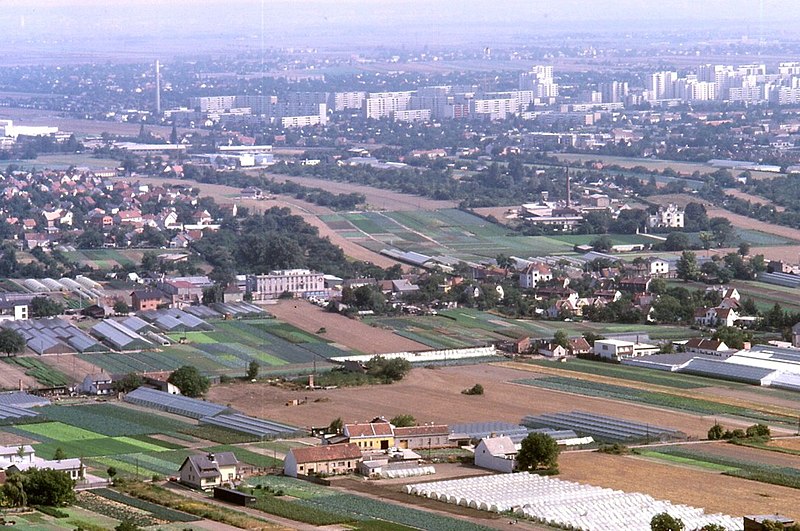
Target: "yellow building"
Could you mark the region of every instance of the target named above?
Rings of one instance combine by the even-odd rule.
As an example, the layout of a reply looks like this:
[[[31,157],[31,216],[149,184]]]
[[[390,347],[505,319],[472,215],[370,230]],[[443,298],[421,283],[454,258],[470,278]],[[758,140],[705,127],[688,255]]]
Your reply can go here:
[[[347,437],[350,443],[355,443],[362,451],[369,450],[385,450],[395,446],[394,433],[394,427],[387,421],[376,421],[378,422],[346,424],[342,434]]]

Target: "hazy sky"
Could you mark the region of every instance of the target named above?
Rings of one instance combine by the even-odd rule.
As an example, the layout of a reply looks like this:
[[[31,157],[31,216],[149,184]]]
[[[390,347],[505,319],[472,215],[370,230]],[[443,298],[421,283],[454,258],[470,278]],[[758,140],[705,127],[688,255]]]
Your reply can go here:
[[[765,27],[793,31],[800,19],[800,2],[793,0],[201,0],[0,0],[0,54],[7,39],[16,43],[46,40],[82,44],[90,48],[96,42],[124,41],[131,51],[154,49],[182,39],[200,40],[236,36],[250,44],[264,40],[266,46],[355,44],[361,39],[370,44],[385,43],[437,44],[494,39],[502,42],[512,36],[529,36],[541,31],[564,30],[584,31],[594,29],[685,28],[691,22],[708,27],[716,20],[721,27],[747,28],[755,35],[763,19]]]

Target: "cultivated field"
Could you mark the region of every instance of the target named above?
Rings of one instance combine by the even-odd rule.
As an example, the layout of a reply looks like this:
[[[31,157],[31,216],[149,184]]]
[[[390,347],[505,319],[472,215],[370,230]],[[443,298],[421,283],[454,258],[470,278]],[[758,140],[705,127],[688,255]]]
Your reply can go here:
[[[4,363],[0,368],[0,389],[19,389],[20,385],[24,388],[34,387],[38,387],[37,383],[35,378],[26,374],[24,368],[15,365]]]
[[[562,161],[573,162],[599,161],[606,165],[617,165],[624,168],[632,168],[640,166],[652,171],[663,171],[664,169],[671,168],[681,175],[687,177],[691,176],[696,171],[705,174],[713,173],[719,169],[707,163],[698,163],[642,158],[633,158],[596,154],[558,154],[557,158]],[[759,171],[750,171],[752,177],[758,179],[771,179],[781,174],[776,173]],[[732,173],[739,173],[735,171]]]
[[[708,512],[720,512],[736,516],[748,514],[767,514],[778,513],[797,516],[797,489],[772,485],[731,477],[723,476],[716,472],[697,470],[693,468],[659,463],[632,456],[619,456],[594,453],[564,453],[559,457],[560,479],[575,481],[632,492],[642,492],[658,498],[705,508]]]
[[[295,425],[316,426],[326,425],[339,416],[349,421],[366,420],[382,414],[388,418],[400,414],[412,413],[419,422],[444,422],[449,423],[499,420],[517,423],[526,415],[579,409],[677,429],[696,437],[704,437],[714,421],[713,417],[659,409],[639,404],[583,396],[510,383],[514,379],[531,377],[531,373],[492,365],[471,365],[436,369],[416,368],[402,381],[397,384],[315,391],[293,391],[266,385],[216,385],[209,394],[209,399],[219,403],[227,403],[250,414],[264,416]],[[480,382],[486,390],[485,396],[467,396],[460,391],[472,386]],[[299,406],[285,407],[288,401],[308,397],[308,403]]]
[[[270,313],[282,320],[310,333],[314,334],[322,328],[326,329],[326,333],[318,335],[328,340],[366,354],[372,354],[408,351],[430,350],[427,345],[408,339],[384,329],[370,326],[361,321],[350,319],[338,314],[329,312],[322,308],[304,301],[288,301],[284,300],[269,308]]]
[[[458,205],[456,201],[433,200],[425,197],[406,194],[390,190],[346,182],[340,182],[317,178],[301,176],[291,176],[271,173],[266,175],[278,182],[292,181],[303,186],[323,189],[335,194],[342,194],[359,193],[366,196],[366,201],[369,207],[382,210],[395,211],[435,210],[449,208],[454,208]]]

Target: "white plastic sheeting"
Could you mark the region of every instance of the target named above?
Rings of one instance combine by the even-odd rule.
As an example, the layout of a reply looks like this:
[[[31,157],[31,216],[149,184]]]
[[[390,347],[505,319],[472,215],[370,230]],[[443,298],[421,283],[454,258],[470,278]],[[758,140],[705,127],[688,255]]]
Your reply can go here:
[[[445,502],[492,512],[512,511],[522,517],[527,517],[547,524],[589,531],[650,531],[650,521],[654,515],[665,512],[682,520],[688,529],[696,529],[709,524],[718,524],[730,531],[739,531],[743,529],[743,519],[720,514],[707,514],[701,509],[654,499],[650,496],[639,493],[630,493],[525,473],[514,473],[409,485],[405,486],[407,493]]]

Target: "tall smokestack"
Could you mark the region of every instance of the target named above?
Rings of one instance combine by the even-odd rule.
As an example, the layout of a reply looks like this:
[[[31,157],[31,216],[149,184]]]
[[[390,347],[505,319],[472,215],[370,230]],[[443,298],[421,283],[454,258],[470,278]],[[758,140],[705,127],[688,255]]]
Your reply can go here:
[[[156,87],[156,112],[160,117],[161,111],[161,102],[160,89],[161,91],[160,82],[160,63],[157,59],[155,63]]]
[[[566,169],[566,206],[569,207],[571,206],[571,196],[570,181],[569,166],[567,166]]]

